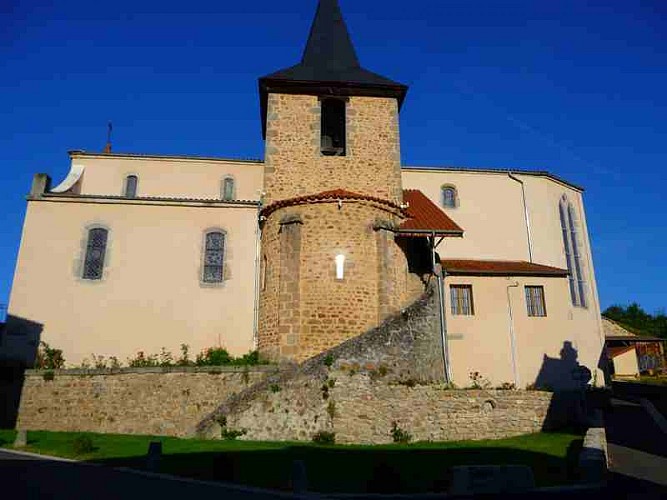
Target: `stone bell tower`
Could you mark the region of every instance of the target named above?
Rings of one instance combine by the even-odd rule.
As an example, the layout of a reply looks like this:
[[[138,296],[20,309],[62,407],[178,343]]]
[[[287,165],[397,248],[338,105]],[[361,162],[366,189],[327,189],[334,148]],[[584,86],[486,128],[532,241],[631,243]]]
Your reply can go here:
[[[262,263],[259,318],[259,349],[262,354],[273,359],[303,360],[359,334],[376,325],[405,302],[406,261],[391,231],[403,219],[398,114],[408,87],[361,68],[337,0],[320,0],[300,64],[259,78],[263,132],[265,140],[264,194],[262,212]]]

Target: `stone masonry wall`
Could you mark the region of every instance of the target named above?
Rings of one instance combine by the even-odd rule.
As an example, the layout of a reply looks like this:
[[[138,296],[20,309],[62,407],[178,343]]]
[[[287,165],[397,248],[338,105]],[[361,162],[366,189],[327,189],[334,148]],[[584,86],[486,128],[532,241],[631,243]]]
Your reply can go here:
[[[66,431],[88,431],[112,433],[147,434],[182,436],[191,435],[196,424],[214,409],[219,401],[241,391],[259,381],[269,372],[274,372],[276,367],[252,367],[248,370],[238,367],[207,367],[178,369],[149,368],[125,369],[115,372],[104,370],[56,370],[51,381],[45,371],[27,370],[25,377],[17,426],[23,429]]]
[[[315,433],[323,430],[335,432],[337,443],[387,443],[393,441],[390,432],[393,422],[411,434],[415,440],[446,440],[498,438],[541,431],[551,410],[552,394],[543,392],[498,390],[454,390],[442,385],[443,368],[437,316],[437,295],[430,291],[411,307],[391,317],[380,326],[285,371],[267,378],[230,398],[198,425],[198,434],[214,438],[220,436],[220,422],[224,421],[228,430],[247,430],[244,439],[277,440],[310,440]]]
[[[265,197],[263,202],[267,205],[275,201],[340,188],[400,203],[402,199],[398,107],[396,99],[372,97],[350,97],[347,103],[346,121],[347,141],[346,156],[323,156],[320,151],[320,104],[317,96],[269,94],[268,99],[264,185]]]
[[[366,201],[345,200],[339,205],[334,199],[323,202],[283,208],[272,213],[264,225],[262,233],[262,250],[267,257],[263,289],[260,293],[259,350],[263,355],[273,359],[290,359],[302,361],[361,333],[378,324],[385,318],[416,298],[407,268],[406,257],[394,240],[393,233],[373,227],[378,219],[393,221],[399,216],[381,205]],[[344,279],[336,279],[335,258],[339,253],[345,256]]]

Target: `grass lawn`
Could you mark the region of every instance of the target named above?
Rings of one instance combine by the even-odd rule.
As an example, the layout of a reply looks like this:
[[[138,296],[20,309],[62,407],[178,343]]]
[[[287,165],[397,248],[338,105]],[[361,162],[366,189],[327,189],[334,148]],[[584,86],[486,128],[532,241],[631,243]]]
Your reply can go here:
[[[667,385],[667,375],[655,375],[657,376],[642,375],[635,381],[642,383],[652,384],[657,385]]]
[[[477,464],[524,464],[532,467],[538,487],[573,482],[573,466],[582,441],[582,435],[569,433],[540,433],[499,440],[430,443],[424,442],[402,445],[363,446],[359,445],[320,446],[308,443],[232,441],[217,441],[129,435],[28,431],[28,451],[118,466],[143,468],[149,441],[156,440],[162,441],[163,453],[160,472],[204,479],[230,481],[261,487],[288,489],[293,459],[306,462],[309,490],[323,492],[415,492],[446,491],[449,485],[449,468],[454,465]],[[93,452],[75,455],[74,441],[79,436],[90,436],[94,446]],[[0,430],[0,447],[11,448],[16,431]]]

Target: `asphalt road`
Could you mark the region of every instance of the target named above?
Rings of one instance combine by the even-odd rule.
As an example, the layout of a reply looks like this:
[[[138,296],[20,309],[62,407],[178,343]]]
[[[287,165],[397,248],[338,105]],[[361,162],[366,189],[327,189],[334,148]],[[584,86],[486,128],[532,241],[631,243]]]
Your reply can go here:
[[[199,498],[249,499],[254,500],[274,500],[287,497],[287,495],[276,495],[261,491],[230,486],[166,478],[162,476],[152,476],[117,470],[107,467],[69,462],[47,460],[24,456],[5,451],[0,451],[0,486],[3,498],[10,500],[35,499],[101,500],[122,499],[138,499],[145,500],[153,498],[185,500]]]

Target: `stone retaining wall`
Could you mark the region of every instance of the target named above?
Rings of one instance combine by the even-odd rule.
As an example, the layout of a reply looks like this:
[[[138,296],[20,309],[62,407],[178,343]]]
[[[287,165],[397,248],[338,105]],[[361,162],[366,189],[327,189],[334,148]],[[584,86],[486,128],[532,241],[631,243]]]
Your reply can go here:
[[[96,432],[185,436],[191,435],[196,424],[216,407],[219,402],[261,380],[267,373],[276,371],[276,367],[261,366],[257,367],[147,368],[111,370],[58,370],[51,372],[32,370],[26,370],[17,426],[22,429],[65,431],[92,431]]]
[[[287,370],[269,377],[226,400],[197,426],[199,435],[220,439],[222,424],[229,431],[245,431],[244,439],[277,440],[309,440],[319,431],[335,431],[337,443],[392,443],[391,427],[394,422],[416,440],[456,440],[500,438],[535,432],[559,423],[552,417],[570,413],[561,407],[569,401],[546,392],[501,390],[455,390],[444,386],[442,354],[437,319],[437,297],[431,288],[421,299],[405,310],[391,317],[380,326]]]

